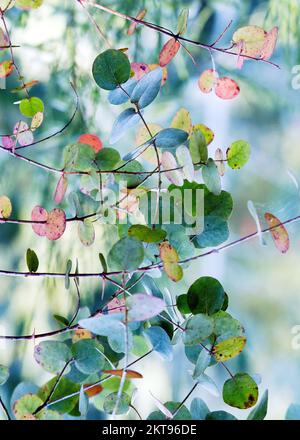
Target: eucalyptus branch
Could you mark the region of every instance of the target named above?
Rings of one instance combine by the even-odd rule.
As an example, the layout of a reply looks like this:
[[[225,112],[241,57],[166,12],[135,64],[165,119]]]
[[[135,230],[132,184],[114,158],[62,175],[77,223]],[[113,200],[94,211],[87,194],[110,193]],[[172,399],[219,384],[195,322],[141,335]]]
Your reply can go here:
[[[49,394],[46,399],[33,413],[33,415],[35,415],[39,413],[41,411],[47,406],[55,392],[59,384],[61,379],[67,368],[73,361],[73,359],[70,359],[65,365],[58,376]]]
[[[239,56],[239,54],[230,50],[214,46],[217,41],[212,44],[207,44],[190,39],[177,34],[168,29],[146,21],[138,19],[129,15],[113,10],[98,3],[88,0],[84,2],[94,8],[95,8],[116,16],[128,21],[145,26],[157,32],[174,38],[180,42],[184,42],[191,45],[196,46],[209,51],[213,51],[230,55],[237,57]],[[278,65],[268,60],[265,60],[262,58],[253,57],[248,55],[243,55],[244,58],[252,60],[269,64],[280,69],[279,65]]]
[[[213,254],[216,254],[222,251],[233,247],[248,241],[263,234],[268,233],[280,226],[282,226],[298,222],[300,219],[300,215],[291,218],[276,225],[265,229],[260,232],[258,231],[252,233],[239,238],[224,245],[212,249],[204,253],[178,261],[178,264],[183,264],[200,259]],[[68,276],[71,278],[105,278],[108,276],[113,276],[125,274],[144,273],[148,272],[156,268],[163,268],[163,262],[159,262],[150,265],[138,268],[132,271],[115,271],[104,273],[105,272],[97,273],[72,273]],[[65,273],[39,272],[24,272],[4,270],[0,270],[0,276],[15,277],[22,277],[26,278],[30,277],[37,278],[41,277],[56,278],[65,278]]]
[[[79,395],[81,391],[78,391],[73,393],[48,403],[47,406],[48,407],[61,402],[68,399]],[[98,385],[99,385],[113,377],[112,375],[109,375],[92,384],[86,387],[85,386],[85,391],[87,391],[93,388]],[[127,365],[126,369],[128,369],[132,366],[140,361],[149,355],[153,352],[153,350],[149,350],[148,352],[141,356],[139,358],[132,362]]]

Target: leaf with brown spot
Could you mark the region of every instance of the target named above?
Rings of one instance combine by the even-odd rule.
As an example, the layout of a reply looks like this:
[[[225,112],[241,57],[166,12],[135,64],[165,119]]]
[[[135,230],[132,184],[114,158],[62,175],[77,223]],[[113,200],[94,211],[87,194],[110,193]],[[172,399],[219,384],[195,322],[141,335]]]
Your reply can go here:
[[[285,226],[281,224],[281,222],[277,217],[270,213],[265,213],[265,216],[264,216],[269,228],[276,247],[281,253],[286,253],[289,249],[290,244],[288,231],[286,230]]]
[[[215,92],[218,97],[225,100],[229,100],[233,99],[238,96],[240,92],[240,88],[236,82],[232,79],[228,77],[222,77],[224,78],[219,78],[216,83]]]
[[[177,38],[172,38],[167,41],[167,42],[163,47],[160,53],[159,58],[159,63],[161,67],[165,67],[177,54],[180,48],[180,43],[175,39]]]
[[[213,348],[212,352],[217,362],[224,362],[234,358],[239,355],[242,351],[246,343],[246,338],[241,336],[237,336],[239,337],[233,337],[220,342],[216,344]]]
[[[57,240],[62,236],[65,231],[66,225],[66,216],[64,211],[58,208],[54,208],[48,215],[46,226],[45,231],[46,229],[46,236],[49,240],[53,241]]]
[[[183,276],[183,272],[182,267],[178,264],[179,258],[177,251],[172,247],[168,241],[164,241],[164,242],[160,244],[160,255],[162,262],[163,260],[163,265],[164,269],[168,276],[172,281],[177,282],[181,280]]]
[[[211,92],[217,79],[217,73],[215,70],[211,69],[206,69],[200,76],[198,80],[198,85],[201,91],[206,94]]]

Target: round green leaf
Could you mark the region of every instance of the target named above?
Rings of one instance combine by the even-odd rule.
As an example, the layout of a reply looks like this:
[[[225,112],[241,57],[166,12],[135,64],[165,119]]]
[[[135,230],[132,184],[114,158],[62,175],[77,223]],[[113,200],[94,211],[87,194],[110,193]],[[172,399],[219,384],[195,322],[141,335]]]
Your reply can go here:
[[[241,140],[240,140],[231,144],[227,151],[227,157],[228,165],[233,169],[239,169],[245,165],[248,161],[250,157],[250,146],[248,142]]]
[[[102,53],[97,56],[93,64],[92,70],[95,81],[99,87],[108,90],[113,90],[117,88],[121,84],[125,83],[129,79],[131,70],[130,63],[127,56],[123,52],[113,49],[109,49]]]
[[[21,101],[19,106],[20,112],[21,112],[23,116],[28,117],[30,118],[35,116],[36,113],[43,113],[44,111],[44,106],[43,102],[40,98],[34,97],[30,97],[32,98],[26,98]]]
[[[187,293],[187,299],[188,305],[190,309],[193,314],[203,313],[204,314],[211,315],[217,312],[222,308],[224,301],[225,296],[223,288],[219,281],[214,278],[210,277],[201,277],[192,284],[189,289]]]
[[[115,244],[110,251],[107,258],[109,266],[114,270],[126,270],[130,271],[138,268],[142,262],[144,258],[144,248],[142,243],[138,240],[132,237],[124,237]]]
[[[258,399],[258,388],[256,382],[246,373],[237,373],[234,377],[226,381],[223,387],[223,396],[224,402],[233,407],[243,409],[247,409],[255,405]]]

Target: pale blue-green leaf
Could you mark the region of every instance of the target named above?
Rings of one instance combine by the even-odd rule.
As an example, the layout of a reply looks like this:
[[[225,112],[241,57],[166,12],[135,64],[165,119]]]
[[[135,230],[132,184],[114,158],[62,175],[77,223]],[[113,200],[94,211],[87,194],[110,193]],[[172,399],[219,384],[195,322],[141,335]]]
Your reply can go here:
[[[149,143],[154,141],[152,140],[154,139],[155,140],[155,144],[158,148],[165,149],[169,149],[176,148],[181,145],[185,143],[188,138],[188,133],[180,129],[172,128],[166,128],[168,129],[161,130],[154,138],[149,141]]]
[[[85,394],[84,389],[82,384],[80,391],[79,400],[79,411],[82,417],[85,417],[88,411],[89,401],[88,396]]]
[[[224,242],[228,239],[229,235],[229,231],[227,221],[219,217],[209,215],[205,217],[204,224],[204,230],[201,235],[196,236],[194,243],[196,247],[200,247],[201,248],[217,246]]]
[[[202,174],[203,180],[207,187],[210,192],[217,196],[221,193],[221,181],[220,176],[218,172],[218,169],[213,159],[208,159],[207,164],[203,166],[202,170]]]
[[[248,420],[264,420],[267,414],[268,406],[268,390],[266,390],[262,397],[260,401],[254,408],[250,413],[248,417]]]
[[[173,352],[171,342],[169,337],[165,330],[160,327],[156,326],[152,326],[144,331],[144,335],[148,338],[152,346],[154,351],[158,352],[164,360],[171,361],[173,358]]]
[[[291,404],[288,409],[286,413],[285,419],[288,420],[300,420],[300,404]]]
[[[133,79],[129,79],[126,83],[116,89],[111,91],[110,92],[108,96],[108,101],[113,105],[119,105],[123,104],[128,101],[135,87],[136,87],[137,81]]]
[[[211,355],[209,351],[203,348],[200,353],[196,363],[193,375],[193,379],[195,380],[204,373],[207,367],[209,366],[211,358]]]
[[[201,387],[205,389],[208,392],[215,397],[219,397],[220,395],[219,389],[218,388],[214,381],[208,376],[204,373],[202,375],[198,377],[197,381]]]
[[[154,296],[149,295],[145,294],[135,294],[126,299],[126,304],[128,308],[128,321],[143,321],[148,320],[156,316],[164,310],[166,306],[165,302],[161,299]]]
[[[207,414],[206,419],[207,420],[237,420],[237,418],[231,414],[225,411],[219,410],[221,411],[214,411]]]
[[[138,113],[132,108],[129,108],[125,110],[119,115],[114,123],[111,133],[110,138],[110,144],[114,144],[115,143],[122,138],[122,137],[126,132],[128,130],[133,127],[140,121],[140,117]]]
[[[151,71],[142,77],[138,82],[131,95],[131,102],[138,104],[139,108],[143,108],[149,105],[157,96],[159,92],[161,85],[163,74],[163,70],[160,68],[156,68],[155,70]]]
[[[178,147],[176,151],[176,155],[179,165],[183,167],[183,172],[185,179],[189,181],[189,182],[193,182],[194,180],[194,176],[195,172],[194,171],[194,167],[191,155],[189,150],[186,146],[182,145]]]
[[[192,417],[193,420],[205,420],[206,417],[209,412],[209,409],[204,401],[200,398],[194,398],[191,403],[190,410]]]

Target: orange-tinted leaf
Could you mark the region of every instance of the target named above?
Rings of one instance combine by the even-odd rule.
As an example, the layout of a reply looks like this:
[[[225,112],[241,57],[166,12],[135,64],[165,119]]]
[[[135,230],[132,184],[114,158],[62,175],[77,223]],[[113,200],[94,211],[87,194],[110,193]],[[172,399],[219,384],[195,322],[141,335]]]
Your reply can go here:
[[[131,69],[134,74],[132,77],[133,78],[137,80],[140,80],[144,75],[150,71],[148,64],[144,63],[133,62],[132,64],[131,62]]]
[[[129,379],[139,379],[143,378],[142,374],[132,370],[126,370],[126,378]],[[117,369],[115,370],[103,370],[103,373],[108,374],[113,376],[117,376],[122,377],[123,373],[123,369]]]
[[[84,144],[91,146],[96,153],[98,153],[103,147],[102,141],[96,136],[91,134],[84,134],[79,137],[78,142]]]
[[[88,339],[92,339],[92,334],[88,330],[79,328],[81,329],[76,329],[72,337],[72,342],[75,343],[79,341],[79,340]]]
[[[0,78],[4,78],[10,76],[12,73],[14,69],[14,65],[12,61],[11,60],[7,60],[0,63]]]
[[[216,81],[217,77],[217,72],[212,69],[206,69],[200,76],[198,80],[198,85],[200,89],[203,93],[210,93],[212,90]]]
[[[60,204],[63,199],[68,187],[68,181],[65,175],[63,174],[60,178],[57,185],[54,196],[54,201],[56,204]]]
[[[99,394],[103,391],[103,387],[99,384],[100,385],[94,385],[92,388],[91,385],[90,384],[87,384],[83,385],[83,388],[88,397],[91,398]],[[89,388],[90,386],[91,388]]]
[[[272,55],[274,51],[276,44],[278,36],[278,27],[274,27],[271,31],[267,33],[261,53],[261,58],[265,60],[268,60]]]
[[[215,92],[218,97],[225,100],[229,100],[234,98],[239,95],[240,89],[237,83],[232,79],[228,77],[218,78],[217,83],[215,88]]]
[[[282,253],[286,253],[289,249],[289,236],[287,231],[284,225],[282,225],[279,219],[272,214],[270,213],[265,213],[265,218],[270,229],[270,232],[274,241],[275,245],[280,252]]]
[[[133,34],[134,33],[136,28],[138,24],[139,23],[133,22],[129,27],[127,33],[129,36]],[[138,13],[136,17],[137,20],[143,20],[148,10],[144,9]]]
[[[178,52],[180,48],[180,43],[174,38],[170,38],[167,42],[163,47],[160,53],[159,58],[159,64],[161,67],[165,67],[174,58]]]

